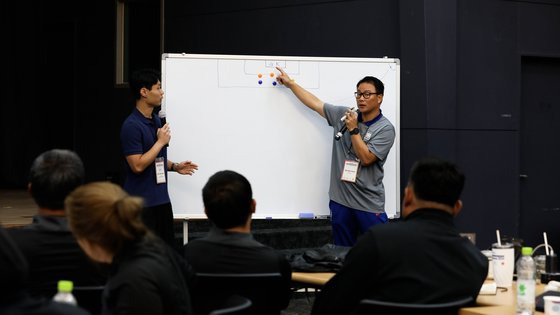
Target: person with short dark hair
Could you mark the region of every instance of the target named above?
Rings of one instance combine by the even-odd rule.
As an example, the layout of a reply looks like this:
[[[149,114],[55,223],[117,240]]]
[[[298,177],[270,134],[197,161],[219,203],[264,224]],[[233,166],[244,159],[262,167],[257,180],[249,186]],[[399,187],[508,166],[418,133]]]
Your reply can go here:
[[[120,137],[122,148],[126,161],[126,176],[124,188],[129,194],[142,197],[145,203],[145,207],[142,216],[145,224],[156,234],[171,246],[177,248],[174,235],[173,216],[172,207],[168,193],[168,170],[184,175],[192,175],[199,167],[190,161],[184,161],[176,163],[167,158],[167,146],[171,139],[171,131],[169,123],[163,124],[159,116],[153,111],[160,106],[165,92],[161,89],[160,73],[153,69],[141,69],[132,73],[130,80],[130,88],[135,100],[135,108],[122,124]]]
[[[202,273],[280,273],[283,279],[283,287],[278,290],[284,293],[276,297],[284,308],[288,306],[290,297],[291,267],[285,256],[279,252],[256,241],[251,233],[252,214],[256,211],[256,202],[252,195],[252,189],[248,180],[241,174],[228,170],[223,170],[211,176],[203,188],[202,193],[205,212],[213,226],[206,237],[189,241],[185,246],[185,258],[193,268],[193,272]]]
[[[28,264],[26,260],[6,231],[0,226],[0,314],[5,315],[85,315],[89,314],[87,311],[75,306],[53,302],[51,298],[39,297],[33,297],[29,294],[26,286],[28,275]]]
[[[402,221],[372,227],[360,239],[347,255],[342,269],[328,282],[317,296],[312,311],[312,315],[341,314],[350,314],[363,298],[392,302],[427,304],[450,302],[470,297],[475,301],[488,270],[488,260],[468,239],[461,236],[453,223],[453,218],[463,209],[460,197],[464,184],[465,177],[454,164],[435,158],[426,158],[416,162],[412,168],[408,183],[404,193],[402,208]]]
[[[28,189],[31,195],[38,206],[42,209],[48,209],[55,211],[64,209],[64,200],[68,194],[80,185],[84,183],[85,177],[85,170],[82,162],[78,155],[73,151],[60,149],[55,149],[44,152],[34,160],[29,173]]]
[[[393,125],[382,113],[380,108],[384,94],[384,84],[378,78],[367,76],[358,81],[354,95],[356,100],[357,114],[344,106],[337,106],[324,102],[292,80],[284,70],[277,68],[281,73],[277,77],[277,81],[287,87],[305,105],[327,120],[328,125],[333,127],[334,134],[331,164],[330,186],[329,190],[333,243],[342,246],[353,246],[358,238],[373,225],[386,223],[388,219],[385,210],[385,192],[383,183],[384,171],[384,165],[395,139],[395,130]],[[347,131],[337,140],[339,130],[344,126]]]
[[[96,262],[111,264],[111,273],[103,293],[103,307],[102,314],[169,315],[192,315],[189,292],[185,280],[189,274],[183,259],[178,253],[147,229],[141,218],[143,203],[142,198],[129,195],[117,185],[107,182],[96,182],[81,186],[75,190],[66,198],[65,205],[70,227],[78,242],[87,255]]]
[[[221,171],[212,176],[202,190],[202,196],[206,214],[209,219],[214,225],[223,230],[245,225],[250,222],[250,218],[256,207],[256,202],[252,197],[252,189],[248,180],[242,175],[232,171]]]
[[[59,280],[72,280],[75,286],[99,286],[105,284],[106,276],[101,268],[90,261],[80,248],[69,229],[64,209],[64,200],[69,193],[85,181],[85,172],[83,164],[79,156],[71,150],[53,149],[40,154],[34,161],[29,172],[28,190],[38,206],[38,213],[34,216],[31,224],[22,228],[17,228],[8,230],[11,236],[26,258],[30,266],[30,274],[28,286],[30,293],[35,296],[39,295],[51,298],[57,291],[57,284]]]

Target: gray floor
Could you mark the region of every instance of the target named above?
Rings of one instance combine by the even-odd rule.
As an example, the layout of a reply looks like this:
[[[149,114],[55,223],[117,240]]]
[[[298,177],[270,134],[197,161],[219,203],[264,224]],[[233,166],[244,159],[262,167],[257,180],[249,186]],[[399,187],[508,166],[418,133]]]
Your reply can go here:
[[[282,310],[282,315],[310,315],[314,299],[314,292],[307,292],[309,293],[301,292],[297,292],[293,295],[288,307],[283,311]]]

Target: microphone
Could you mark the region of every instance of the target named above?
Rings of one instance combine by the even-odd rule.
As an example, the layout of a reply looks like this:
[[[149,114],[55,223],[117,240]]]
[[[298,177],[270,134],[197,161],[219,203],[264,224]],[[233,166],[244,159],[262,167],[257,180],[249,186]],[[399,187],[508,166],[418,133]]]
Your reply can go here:
[[[346,124],[343,124],[339,131],[337,132],[334,139],[338,141],[347,130],[347,128]],[[349,111],[356,112],[358,108],[357,107],[353,107],[349,109],[351,110]],[[340,121],[344,121],[346,118],[346,114],[342,117],[341,117]]]
[[[164,110],[160,110],[158,113],[159,118],[160,118],[162,128],[166,123],[166,112]],[[168,147],[169,145],[170,144],[166,144],[165,147]]]
[[[160,110],[158,114],[159,117],[161,122],[161,126],[164,126],[166,123],[166,115],[165,111],[161,110]]]

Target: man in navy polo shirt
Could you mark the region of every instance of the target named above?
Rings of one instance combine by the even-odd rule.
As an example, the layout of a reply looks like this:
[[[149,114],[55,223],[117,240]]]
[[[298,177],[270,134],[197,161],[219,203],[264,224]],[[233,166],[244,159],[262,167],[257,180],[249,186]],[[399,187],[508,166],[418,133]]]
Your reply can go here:
[[[129,194],[144,197],[143,221],[151,230],[174,248],[176,248],[174,239],[172,206],[169,199],[167,183],[167,171],[173,171],[185,175],[191,175],[197,170],[198,166],[190,161],[175,163],[167,159],[167,146],[171,138],[170,127],[167,123],[162,126],[161,120],[154,112],[154,108],[159,107],[163,98],[164,92],[161,87],[160,76],[158,71],[150,69],[142,69],[133,73],[130,79],[130,87],[136,102],[135,108],[123,123],[121,130],[121,142],[123,151],[127,164],[126,170],[127,174],[124,187]]]

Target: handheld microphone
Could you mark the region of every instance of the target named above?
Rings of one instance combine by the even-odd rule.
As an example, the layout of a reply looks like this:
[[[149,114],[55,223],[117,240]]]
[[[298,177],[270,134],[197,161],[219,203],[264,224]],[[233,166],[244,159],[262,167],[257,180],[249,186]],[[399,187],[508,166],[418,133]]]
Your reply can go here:
[[[339,131],[337,132],[335,136],[335,140],[340,140],[340,139],[345,132],[347,131],[347,127],[346,124],[343,124]],[[356,112],[358,108],[356,107],[352,107],[349,111]],[[342,117],[341,117],[340,121],[344,121],[346,118],[346,114]]]
[[[158,115],[160,119],[162,127],[163,126],[166,124],[166,115],[165,111],[161,110],[160,110],[158,114]]]
[[[162,128],[166,123],[166,114],[164,110],[160,110],[158,113],[159,118],[160,118]],[[168,147],[169,145],[170,144],[166,144],[165,147]]]

